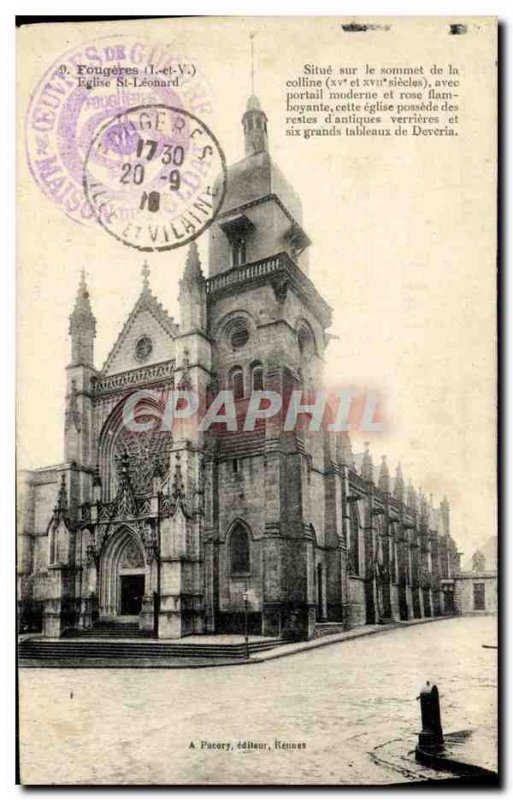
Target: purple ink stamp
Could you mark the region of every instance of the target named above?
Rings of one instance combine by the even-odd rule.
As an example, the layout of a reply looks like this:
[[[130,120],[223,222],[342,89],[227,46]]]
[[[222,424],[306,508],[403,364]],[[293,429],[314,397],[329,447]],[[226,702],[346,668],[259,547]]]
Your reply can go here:
[[[211,90],[193,59],[170,51],[168,46],[148,42],[129,35],[105,36],[77,47],[63,54],[47,71],[33,93],[27,110],[25,130],[27,162],[33,177],[45,196],[62,208],[71,219],[84,224],[96,224],[96,215],[83,192],[83,176],[86,155],[97,132],[106,122],[127,109],[142,105],[164,104],[182,109],[207,121],[212,111]],[[98,152],[99,166],[104,165],[105,155]],[[121,158],[123,145],[120,141],[117,145]]]
[[[162,251],[177,248],[196,238],[211,225],[220,209],[225,195],[227,174],[224,154],[215,136],[200,118],[182,108],[163,104],[137,106],[123,111],[107,121],[96,131],[86,154],[83,181],[84,193],[96,218],[106,231],[124,244],[143,251]]]

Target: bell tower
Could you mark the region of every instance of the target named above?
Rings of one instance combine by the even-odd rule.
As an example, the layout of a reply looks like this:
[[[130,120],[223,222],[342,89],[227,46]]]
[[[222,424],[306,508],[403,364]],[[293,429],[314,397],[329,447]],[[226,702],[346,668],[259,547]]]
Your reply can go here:
[[[267,127],[267,115],[261,110],[258,98],[252,93],[247,103],[246,111],[243,116],[242,121],[244,132],[245,153],[246,157],[263,152],[268,150]]]
[[[96,334],[96,320],[91,307],[90,296],[85,277],[85,271],[82,270],[75,304],[69,319],[69,332],[71,340],[71,360],[66,369],[66,393],[64,446],[65,462],[74,462],[78,467],[93,468],[92,435],[92,382],[96,372],[94,365],[94,341]],[[73,487],[72,481],[69,488]],[[81,494],[83,500],[83,490]]]
[[[251,94],[242,121],[245,157],[228,168],[227,190],[222,210],[210,229],[209,276],[206,283],[208,336],[212,344],[212,365],[216,388],[231,390],[238,417],[241,421],[253,390],[272,390],[285,400],[294,389],[320,388],[327,329],[331,322],[331,310],[308,277],[307,249],[310,241],[302,226],[301,199],[269,156],[268,120],[257,97]],[[324,542],[324,487],[314,494],[311,469],[324,474],[326,453],[322,433],[309,439],[283,430],[278,418],[269,418],[252,431],[245,431],[240,421],[236,430],[221,431],[210,439],[212,446],[206,454],[206,513],[205,522],[206,616],[208,630],[229,631],[244,612],[243,591],[245,585],[251,598],[250,625],[253,631],[275,636],[293,626],[302,639],[311,635],[315,618],[315,530]],[[340,585],[333,576],[327,581],[323,571],[323,592],[330,607],[340,607],[342,600],[334,596]],[[329,526],[330,547],[337,547],[337,522]],[[244,559],[239,558],[234,542],[244,539]]]

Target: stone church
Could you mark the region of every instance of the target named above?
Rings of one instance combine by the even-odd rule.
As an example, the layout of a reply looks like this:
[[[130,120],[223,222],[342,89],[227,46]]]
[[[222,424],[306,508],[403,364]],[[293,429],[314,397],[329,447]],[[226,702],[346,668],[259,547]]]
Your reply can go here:
[[[180,284],[180,322],[171,318],[151,291],[149,269],[144,266],[141,292],[102,369],[95,367],[94,346],[97,324],[84,274],[70,318],[71,359],[67,368],[63,463],[24,473],[18,540],[20,629],[55,637],[109,623],[137,625],[142,634],[170,640],[197,633],[243,633],[247,623],[252,634],[310,639],[322,625],[352,626],[455,612],[451,580],[458,569],[458,554],[449,529],[449,503],[444,499],[439,507],[404,482],[399,466],[391,477],[385,459],[375,468],[369,450],[355,455],[346,432],[284,431],[275,419],[264,420],[252,431],[217,429],[203,434],[192,425],[136,434],[123,425],[122,406],[131,393],[143,389],[164,391],[183,386],[209,397],[223,387],[231,388],[241,410],[252,389],[272,389],[284,397],[295,389],[320,386],[332,312],[308,275],[309,237],[303,228],[301,200],[269,156],[267,118],[255,96],[250,97],[242,121],[246,157],[230,167],[223,209],[209,229],[208,275],[204,276],[195,242],[190,246]],[[138,419],[150,418],[159,402],[157,391],[138,406]]]

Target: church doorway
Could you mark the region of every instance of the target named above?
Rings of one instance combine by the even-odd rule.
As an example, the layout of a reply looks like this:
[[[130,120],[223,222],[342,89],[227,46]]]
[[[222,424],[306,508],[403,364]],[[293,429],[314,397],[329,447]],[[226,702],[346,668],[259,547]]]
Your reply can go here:
[[[145,577],[144,574],[137,574],[133,575],[120,575],[121,588],[120,612],[121,616],[131,616],[138,615],[141,611],[144,592]]]
[[[100,617],[134,617],[141,613],[143,597],[146,589],[146,568],[143,549],[137,534],[127,526],[123,526],[110,537],[102,553],[100,561]]]

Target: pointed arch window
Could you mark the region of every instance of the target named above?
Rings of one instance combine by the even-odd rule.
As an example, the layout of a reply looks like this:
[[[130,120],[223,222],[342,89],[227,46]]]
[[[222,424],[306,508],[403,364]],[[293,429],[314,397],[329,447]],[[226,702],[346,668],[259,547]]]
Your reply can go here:
[[[232,575],[244,575],[250,573],[250,540],[248,530],[238,522],[232,532],[230,538],[230,566]]]
[[[359,575],[360,573],[360,558],[359,535],[360,527],[358,510],[353,502],[350,509],[350,529],[349,556],[349,569],[352,574]]]
[[[241,237],[234,237],[231,244],[232,254],[232,267],[240,266],[246,263],[246,242],[244,237],[240,236]]]
[[[241,367],[237,366],[232,369],[230,373],[229,380],[229,387],[233,393],[234,400],[241,400],[244,396],[244,380],[243,371]]]
[[[232,267],[238,267],[247,262],[246,242],[249,234],[254,229],[254,225],[248,217],[244,214],[239,214],[220,223],[220,226],[226,235],[230,245]]]
[[[257,361],[252,363],[251,368],[251,382],[253,391],[263,391],[264,387],[264,375],[263,366],[261,362]]]
[[[304,324],[302,324],[297,335],[298,346],[302,357],[308,359],[314,355],[315,351],[315,344],[313,335],[310,329]]]

